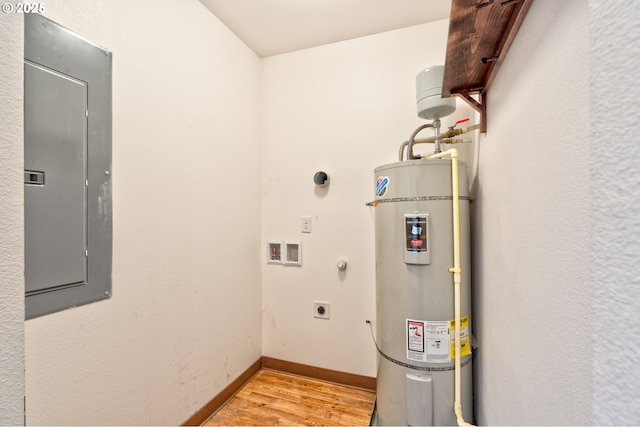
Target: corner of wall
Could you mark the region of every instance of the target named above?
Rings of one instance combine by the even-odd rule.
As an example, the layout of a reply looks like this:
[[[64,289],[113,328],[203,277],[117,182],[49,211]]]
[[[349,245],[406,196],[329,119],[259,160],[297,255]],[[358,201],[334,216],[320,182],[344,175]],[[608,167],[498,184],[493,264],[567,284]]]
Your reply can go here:
[[[3,14],[0,18],[0,40],[2,40],[2,54],[0,58],[0,115],[4,119],[0,123],[0,156],[2,163],[0,170],[0,218],[2,218],[2,233],[0,233],[0,342],[0,379],[0,425],[24,425],[25,374],[24,369],[24,271],[23,188],[23,90],[24,24],[22,15]]]
[[[621,2],[613,0],[589,0],[590,91],[591,101],[590,132],[591,213],[593,218],[591,263],[593,300],[593,401],[594,421],[595,425],[640,425],[640,359],[637,348],[640,343],[640,266],[637,259],[640,252],[640,147],[637,136],[640,130],[640,85],[636,71],[640,68],[640,2]]]

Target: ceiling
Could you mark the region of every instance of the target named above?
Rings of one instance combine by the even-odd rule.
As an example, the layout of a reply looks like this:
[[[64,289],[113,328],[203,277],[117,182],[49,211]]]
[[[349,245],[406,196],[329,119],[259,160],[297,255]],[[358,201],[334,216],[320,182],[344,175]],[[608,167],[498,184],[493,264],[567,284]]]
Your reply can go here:
[[[199,0],[261,58],[369,35],[448,18],[451,7],[451,0]]]

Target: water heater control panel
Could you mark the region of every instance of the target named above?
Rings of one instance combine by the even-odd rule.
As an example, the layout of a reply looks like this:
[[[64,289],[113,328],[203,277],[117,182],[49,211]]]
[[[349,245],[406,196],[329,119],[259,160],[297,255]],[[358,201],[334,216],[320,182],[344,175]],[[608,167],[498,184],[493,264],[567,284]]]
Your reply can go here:
[[[430,224],[430,215],[427,213],[415,213],[413,214],[405,214],[403,226],[404,230],[404,254],[403,258],[405,263],[412,264],[426,265],[431,263]]]

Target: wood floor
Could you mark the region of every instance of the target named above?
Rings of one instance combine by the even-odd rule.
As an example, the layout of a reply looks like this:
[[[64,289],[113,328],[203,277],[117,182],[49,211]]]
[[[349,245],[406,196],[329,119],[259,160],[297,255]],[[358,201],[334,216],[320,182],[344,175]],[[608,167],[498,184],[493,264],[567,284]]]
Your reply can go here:
[[[315,380],[263,368],[224,406],[202,425],[209,426],[236,426],[240,425],[249,426],[312,426],[316,425],[329,426],[368,426],[375,402],[375,393]]]

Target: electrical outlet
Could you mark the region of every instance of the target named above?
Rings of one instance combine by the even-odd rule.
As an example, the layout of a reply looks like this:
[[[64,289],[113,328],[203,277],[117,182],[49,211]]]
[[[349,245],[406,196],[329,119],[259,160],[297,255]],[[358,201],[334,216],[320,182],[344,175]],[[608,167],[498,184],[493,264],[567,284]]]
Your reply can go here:
[[[328,302],[318,301],[314,301],[313,306],[313,310],[314,308],[313,314],[315,318],[326,319],[328,320],[330,317],[330,303]]]

